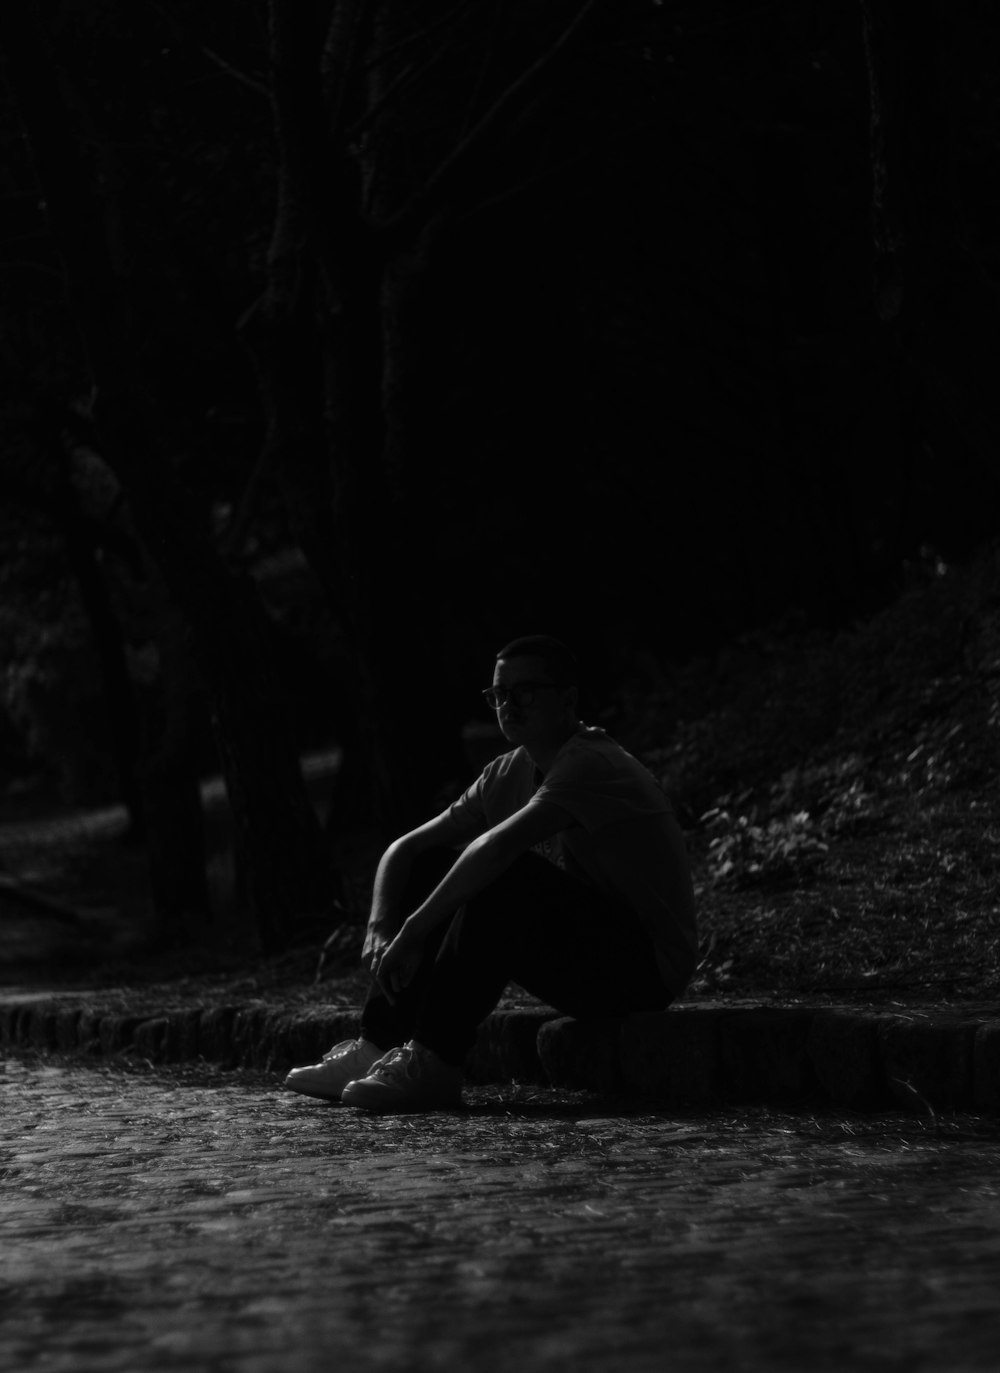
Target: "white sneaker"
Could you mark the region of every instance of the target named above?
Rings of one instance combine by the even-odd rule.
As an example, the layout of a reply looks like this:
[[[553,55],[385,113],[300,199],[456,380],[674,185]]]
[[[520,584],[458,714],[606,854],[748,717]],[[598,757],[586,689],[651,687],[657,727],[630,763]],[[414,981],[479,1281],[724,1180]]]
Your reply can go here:
[[[461,1106],[462,1069],[447,1063],[431,1050],[411,1040],[401,1048],[392,1049],[375,1063],[366,1076],[348,1083],[343,1089],[341,1096],[342,1104],[378,1112],[406,1111]]]
[[[284,1082],[285,1088],[307,1095],[335,1101],[340,1099],[344,1087],[354,1079],[365,1076],[370,1069],[384,1055],[384,1050],[363,1039],[342,1041],[329,1050],[318,1064],[291,1069]]]

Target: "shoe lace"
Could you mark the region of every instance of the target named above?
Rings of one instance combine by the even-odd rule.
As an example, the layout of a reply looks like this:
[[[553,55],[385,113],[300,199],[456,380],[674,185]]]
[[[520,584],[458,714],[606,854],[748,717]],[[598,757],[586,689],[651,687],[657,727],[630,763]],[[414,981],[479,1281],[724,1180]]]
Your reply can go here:
[[[369,1076],[376,1077],[387,1082],[412,1080],[419,1075],[420,1065],[417,1053],[406,1045],[392,1049],[371,1068]]]
[[[322,1062],[330,1062],[338,1060],[344,1057],[356,1048],[356,1041],[345,1041],[336,1045],[324,1054],[322,1058]]]

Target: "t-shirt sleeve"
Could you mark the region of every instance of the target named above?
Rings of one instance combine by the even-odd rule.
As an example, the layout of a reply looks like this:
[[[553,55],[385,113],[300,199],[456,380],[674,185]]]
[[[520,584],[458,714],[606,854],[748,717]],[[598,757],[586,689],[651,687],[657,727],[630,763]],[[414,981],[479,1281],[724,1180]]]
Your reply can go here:
[[[500,756],[489,763],[482,773],[450,807],[449,813],[463,840],[467,842],[488,830],[513,814],[524,805],[530,794],[529,778],[531,763],[518,749]]]
[[[450,806],[449,815],[464,841],[470,841],[489,828],[484,799],[484,772]]]
[[[551,801],[571,814],[575,822],[590,835],[608,825],[643,816],[669,813],[671,808],[665,795],[652,776],[635,759],[628,770],[613,766],[607,760],[581,750],[558,760],[537,791],[534,799]]]

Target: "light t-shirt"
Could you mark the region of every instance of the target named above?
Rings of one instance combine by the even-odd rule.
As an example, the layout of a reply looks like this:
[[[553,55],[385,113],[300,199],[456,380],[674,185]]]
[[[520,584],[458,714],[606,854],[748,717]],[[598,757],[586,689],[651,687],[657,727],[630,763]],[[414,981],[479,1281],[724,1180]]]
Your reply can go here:
[[[560,750],[544,777],[522,747],[496,758],[450,809],[450,815],[467,841],[502,822],[527,805],[547,801],[557,805],[574,817],[571,826],[535,847],[545,858],[634,910],[653,939],[660,973],[672,995],[679,995],[689,979],[697,959],[697,936],[692,885],[685,843],[667,797],[648,770],[602,730],[582,725]]]

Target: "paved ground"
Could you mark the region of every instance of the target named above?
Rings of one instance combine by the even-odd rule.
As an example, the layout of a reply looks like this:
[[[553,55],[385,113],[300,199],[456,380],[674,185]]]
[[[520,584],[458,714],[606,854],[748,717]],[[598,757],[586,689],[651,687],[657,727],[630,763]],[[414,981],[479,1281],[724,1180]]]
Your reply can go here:
[[[1000,1370],[1000,1135],[995,1124],[964,1116],[941,1125],[903,1116],[791,1115],[749,1110],[680,1116],[540,1088],[475,1088],[465,1112],[373,1118],[282,1092],[271,1074],[22,1057],[0,1059],[0,1313],[0,1369],[132,1373],[179,1368],[216,1373],[305,1373],[312,1370],[626,1370],[754,1370],[919,1370],[924,1373]]]

